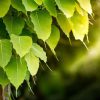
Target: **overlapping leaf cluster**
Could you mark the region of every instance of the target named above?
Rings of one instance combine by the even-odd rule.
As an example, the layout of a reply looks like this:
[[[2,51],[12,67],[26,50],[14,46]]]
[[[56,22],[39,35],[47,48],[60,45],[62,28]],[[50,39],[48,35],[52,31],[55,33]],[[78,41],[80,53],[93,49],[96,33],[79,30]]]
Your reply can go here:
[[[50,48],[54,54],[56,54],[54,50],[60,38],[60,31],[56,24],[55,26],[54,20],[56,20],[58,25],[61,29],[67,36],[69,39],[70,32],[72,31],[75,38],[75,39],[79,39],[83,41],[84,36],[88,34],[89,25],[89,21],[88,14],[92,14],[91,3],[90,5],[90,0],[0,0],[0,84],[3,86],[7,85],[8,83],[12,83],[16,88],[17,89],[23,82],[27,74],[25,74],[29,71],[32,76],[36,75],[37,72],[39,67],[39,59],[43,60],[46,64],[47,60],[46,54],[42,47],[40,46],[36,43],[36,39],[40,39],[44,41]]]

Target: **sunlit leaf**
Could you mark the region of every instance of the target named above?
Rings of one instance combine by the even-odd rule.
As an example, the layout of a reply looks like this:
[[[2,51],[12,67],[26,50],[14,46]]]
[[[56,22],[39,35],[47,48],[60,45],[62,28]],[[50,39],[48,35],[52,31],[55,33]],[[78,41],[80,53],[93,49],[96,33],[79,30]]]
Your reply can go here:
[[[49,46],[54,54],[55,54],[54,50],[57,45],[60,38],[60,33],[59,29],[55,26],[53,24],[52,28],[52,31],[50,36],[48,40],[46,42]]]
[[[63,32],[69,37],[69,34],[71,30],[71,28],[67,18],[66,17],[63,13],[58,13],[57,17],[57,21]]]
[[[11,1],[12,0],[0,0],[0,17],[4,17],[8,11],[10,7]]]
[[[34,0],[22,0],[23,5],[24,5],[26,10],[28,11],[32,11],[36,10],[38,6],[35,2]]]
[[[19,57],[17,58],[12,58],[9,64],[7,65],[5,70],[7,74],[8,78],[12,84],[16,87],[17,90],[18,88],[23,82],[25,78],[27,70],[27,66],[25,60],[19,58]]]
[[[32,50],[35,56],[38,57],[45,62],[47,61],[46,53],[45,52],[42,47],[41,48],[38,44],[34,43],[33,42]]]
[[[9,40],[5,39],[4,40],[0,40],[0,66],[3,68],[7,65],[10,60],[10,59],[12,55],[12,45]]]
[[[42,3],[42,0],[33,0],[39,5],[43,4]]]
[[[76,6],[76,9],[79,14],[84,15],[84,12],[82,8],[76,3],[75,2]]]
[[[38,38],[43,40],[44,41],[48,39],[50,35],[51,31],[51,28],[52,18],[46,10],[37,10],[39,11],[35,11],[31,13],[31,19],[34,25],[34,30],[35,30],[38,37]]]
[[[84,12],[84,16],[81,15],[76,12],[73,17],[69,20],[72,30],[73,33],[75,37],[75,39],[81,39],[79,40],[83,41],[84,36],[88,34],[89,26],[88,13]]]
[[[58,5],[59,9],[64,13],[67,18],[72,17],[75,10],[75,0],[55,0],[57,5]]]
[[[57,17],[57,14],[55,2],[54,0],[43,0],[44,5],[49,12],[51,16]]]
[[[32,76],[36,75],[37,72],[39,67],[39,58],[37,58],[34,54],[33,50],[31,49],[29,53],[25,56],[25,59],[27,63],[28,69],[30,73]]]
[[[90,2],[90,0],[77,0],[82,8],[85,10],[90,14],[92,13],[92,8]]]
[[[26,55],[30,50],[30,49],[32,46],[32,41],[31,37],[27,36],[21,36],[13,35],[12,33],[11,37],[11,41],[13,45],[13,47],[16,51],[19,56],[22,57]]]

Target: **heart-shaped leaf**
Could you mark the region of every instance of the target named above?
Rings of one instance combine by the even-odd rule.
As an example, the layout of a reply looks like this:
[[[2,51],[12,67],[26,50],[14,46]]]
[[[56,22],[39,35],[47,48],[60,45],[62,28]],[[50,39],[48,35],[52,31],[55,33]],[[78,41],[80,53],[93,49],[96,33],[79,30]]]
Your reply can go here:
[[[15,58],[12,58],[9,64],[7,65],[5,70],[8,77],[8,78],[12,84],[16,87],[17,90],[18,88],[23,82],[25,78],[27,70],[27,65],[24,59],[20,59],[19,57],[17,58],[13,57]]]
[[[67,18],[72,17],[74,13],[75,9],[75,0],[55,0],[57,5],[58,5],[59,9],[64,13]]]
[[[57,17],[56,5],[54,0],[43,0],[43,3],[46,8],[49,12],[51,16]]]
[[[49,38],[46,42],[49,46],[54,54],[55,54],[55,51],[54,50],[57,45],[60,38],[60,32],[58,28],[54,25],[52,25],[52,30],[51,34]]]
[[[0,17],[4,17],[8,11],[10,7],[11,1],[12,0],[0,0]]]
[[[21,17],[11,16],[5,16],[3,19],[3,21],[6,26],[6,30],[7,30],[9,34],[13,34],[17,35],[21,34],[23,27],[24,29],[24,24],[25,24],[23,19]]]
[[[34,0],[22,0],[22,2],[25,7],[26,11],[32,11],[36,10],[38,6],[35,2]]]
[[[35,11],[31,13],[31,18],[32,22],[34,25],[34,30],[35,30],[38,37],[38,38],[43,40],[44,41],[48,39],[50,35],[51,31],[52,18],[46,10],[37,10],[39,11]]]
[[[11,37],[11,41],[13,45],[13,47],[16,51],[19,56],[22,57],[26,55],[30,50],[30,49],[32,46],[32,41],[31,37],[27,36],[21,36],[13,35],[12,33]]]
[[[47,61],[46,53],[45,52],[42,47],[41,48],[38,44],[34,43],[33,42],[32,49],[32,50],[35,56],[38,57],[45,62]]]
[[[37,72],[39,67],[39,58],[37,58],[34,54],[33,50],[31,49],[29,53],[25,56],[25,59],[27,63],[28,69],[30,73],[32,76],[36,75]]]

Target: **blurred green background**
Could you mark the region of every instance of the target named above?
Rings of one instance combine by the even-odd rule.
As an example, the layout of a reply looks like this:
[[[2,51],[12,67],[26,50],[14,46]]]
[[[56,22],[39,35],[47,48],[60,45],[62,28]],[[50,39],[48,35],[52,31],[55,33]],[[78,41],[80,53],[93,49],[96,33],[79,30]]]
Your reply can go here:
[[[62,31],[61,36],[61,38],[58,45],[55,50],[57,54],[58,60],[57,60],[48,47],[46,49],[48,58],[48,62],[47,63],[49,66],[49,68],[48,69],[48,66],[42,63],[40,64],[40,68],[37,74],[37,76],[30,79],[32,91],[34,92],[34,95],[32,94],[25,81],[21,88],[18,91],[18,97],[15,99],[20,100],[100,100],[100,0],[91,0],[93,11],[93,16],[89,16],[90,21],[89,36],[89,44],[86,40],[86,36],[84,39],[85,42],[88,47],[88,51],[81,41],[75,40],[72,34],[70,35],[72,44],[71,46],[68,39]],[[12,99],[13,97],[15,95],[12,95]],[[52,71],[49,70],[49,69],[50,68]],[[12,89],[13,91],[13,86]]]

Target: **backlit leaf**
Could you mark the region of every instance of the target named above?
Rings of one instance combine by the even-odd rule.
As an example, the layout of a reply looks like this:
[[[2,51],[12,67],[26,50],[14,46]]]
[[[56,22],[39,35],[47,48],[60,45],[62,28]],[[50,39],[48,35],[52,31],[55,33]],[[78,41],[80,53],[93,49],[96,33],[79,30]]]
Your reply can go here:
[[[57,21],[62,30],[68,37],[69,39],[69,34],[71,30],[71,28],[67,18],[66,17],[63,13],[58,13],[57,17]]]
[[[29,53],[25,56],[25,59],[27,63],[28,69],[30,73],[32,76],[36,75],[37,72],[39,67],[39,58],[37,58],[34,54],[33,50],[31,49]]]
[[[80,6],[81,5],[79,5],[76,3],[75,2],[77,12],[82,15],[84,15],[84,11],[83,10]]]
[[[43,4],[42,3],[42,0],[33,0],[39,5]]]
[[[76,12],[73,17],[69,20],[72,30],[73,33],[75,37],[75,39],[81,39],[79,40],[83,41],[84,36],[88,34],[89,25],[88,14],[87,12],[84,12],[84,16],[81,15]]]
[[[26,10],[28,11],[32,11],[36,10],[38,6],[35,2],[34,0],[22,0],[23,5],[24,5]]]
[[[38,57],[45,62],[47,61],[46,53],[45,52],[42,47],[41,48],[38,44],[34,43],[33,42],[32,50],[35,56]]]
[[[19,58],[19,57],[17,58],[12,58],[9,64],[7,65],[5,70],[8,77],[8,78],[12,84],[16,87],[17,90],[18,88],[23,82],[25,78],[27,70],[27,66],[25,60]]]
[[[52,18],[46,10],[37,10],[39,11],[35,11],[31,13],[31,18],[32,22],[34,25],[34,30],[35,30],[38,37],[38,38],[43,40],[44,41],[48,39],[50,35],[51,31],[51,28]]]
[[[13,35],[12,33],[11,37],[11,41],[13,45],[13,47],[16,51],[19,56],[22,57],[26,55],[30,50],[30,49],[32,46],[32,41],[31,37],[27,36],[21,36]]]
[[[72,17],[75,10],[75,0],[55,0],[57,5],[58,5],[59,9],[64,13],[67,18]]]
[[[57,45],[60,38],[60,33],[59,29],[55,26],[53,24],[52,28],[52,31],[50,36],[48,40],[46,42],[49,46],[54,54],[55,54],[54,50]]]
[[[92,9],[91,5],[90,0],[77,0],[82,8],[88,12],[90,15],[92,13]]]
[[[43,0],[44,5],[49,12],[51,16],[57,17],[56,5],[54,0]]]

